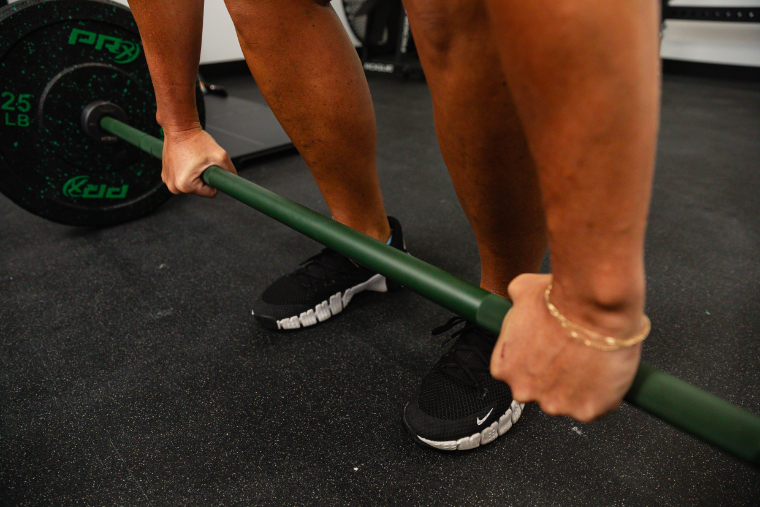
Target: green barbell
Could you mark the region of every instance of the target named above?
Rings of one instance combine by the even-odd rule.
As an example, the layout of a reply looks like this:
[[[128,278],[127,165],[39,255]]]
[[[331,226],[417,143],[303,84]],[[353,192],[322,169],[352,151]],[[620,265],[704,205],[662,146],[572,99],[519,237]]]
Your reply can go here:
[[[511,306],[511,302],[372,238],[365,235],[218,167],[212,165],[202,175],[203,181],[214,188],[371,269],[401,283],[406,287],[439,305],[495,333],[500,332],[502,321]],[[755,466],[760,467],[760,416],[748,411],[645,364],[640,364],[633,385],[624,398],[627,402]],[[102,129],[156,157],[161,159],[163,142],[107,115],[99,121]]]

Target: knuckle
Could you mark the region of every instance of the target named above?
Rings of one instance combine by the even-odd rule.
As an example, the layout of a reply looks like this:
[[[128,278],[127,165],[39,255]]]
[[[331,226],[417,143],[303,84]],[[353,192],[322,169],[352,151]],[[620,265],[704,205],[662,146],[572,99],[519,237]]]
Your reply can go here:
[[[489,366],[491,375],[495,378],[500,380],[507,381],[508,374],[510,370],[505,362],[507,362],[500,349],[502,348],[498,346],[493,351]]]
[[[602,400],[589,400],[588,402],[577,408],[570,415],[577,420],[586,423],[590,422],[604,415],[617,409],[620,405],[620,400],[615,400],[610,402],[606,402]]]
[[[592,421],[602,414],[595,413],[597,412],[592,410],[586,409],[582,409],[570,414],[573,418],[583,423],[588,423]]]
[[[528,273],[523,273],[514,278],[510,283],[508,287],[508,295],[514,300],[520,297],[529,290],[536,290],[537,286],[543,290],[547,287],[552,275]]]
[[[177,190],[181,193],[188,193],[192,191],[192,186],[185,181],[180,181],[176,186]]]
[[[516,386],[511,386],[512,396],[514,400],[522,403],[532,401],[533,397],[531,391],[525,386],[518,385]]]
[[[541,409],[548,415],[553,416],[558,416],[563,414],[561,407],[558,403],[552,400],[546,400],[540,402]]]
[[[511,299],[514,300],[519,297],[523,290],[526,280],[530,275],[526,274],[521,274],[516,277],[509,283],[507,291]]]

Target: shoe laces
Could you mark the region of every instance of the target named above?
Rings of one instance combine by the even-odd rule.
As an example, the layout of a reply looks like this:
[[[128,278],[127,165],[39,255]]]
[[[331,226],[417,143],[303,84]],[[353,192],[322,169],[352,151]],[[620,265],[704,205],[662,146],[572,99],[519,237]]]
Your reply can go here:
[[[300,264],[302,266],[294,273],[296,281],[301,285],[308,288],[316,282],[331,280],[337,276],[349,274],[349,270],[359,268],[359,266],[348,258],[329,248],[325,248],[319,253],[309,258]]]
[[[485,374],[490,374],[490,358],[497,336],[474,323],[469,322],[461,317],[453,317],[444,324],[432,330],[432,335],[439,335],[462,323],[466,323],[463,327],[455,332],[443,342],[441,346],[445,346],[452,340],[456,340],[454,344],[444,357],[437,363],[437,368],[443,373],[461,382],[470,387],[483,390],[485,396],[486,390],[479,380]]]

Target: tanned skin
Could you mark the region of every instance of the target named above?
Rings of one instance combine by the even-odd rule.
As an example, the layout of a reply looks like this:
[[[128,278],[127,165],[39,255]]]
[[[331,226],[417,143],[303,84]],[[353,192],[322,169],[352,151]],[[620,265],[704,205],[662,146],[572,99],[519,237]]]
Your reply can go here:
[[[640,345],[611,352],[599,351],[569,337],[545,307],[544,292],[553,280],[552,303],[570,320],[600,334],[626,339],[643,330],[644,286],[643,247],[654,162],[659,106],[658,4],[651,0],[629,0],[609,3],[602,0],[404,0],[412,30],[432,92],[438,138],[454,184],[478,240],[483,268],[481,286],[514,300],[491,358],[491,374],[509,383],[516,401],[537,401],[545,412],[589,421],[618,407],[631,384],[640,360]],[[518,274],[537,271],[546,239],[550,247],[553,275]]]
[[[227,4],[247,63],[267,102],[311,170],[334,218],[338,221],[384,242],[391,233],[384,208],[376,167],[376,129],[374,111],[365,77],[356,51],[332,8],[309,0],[227,0]],[[204,184],[199,177],[207,166],[214,164],[235,173],[228,155],[200,126],[194,98],[194,88],[199,63],[203,12],[203,0],[130,0],[130,6],[139,27],[157,98],[157,120],[164,129],[163,179],[172,193],[193,193],[207,197],[216,196],[216,190]]]
[[[483,288],[510,297],[514,304],[505,320],[490,363],[493,376],[509,383],[516,401],[537,401],[545,412],[589,421],[617,408],[632,382],[640,359],[641,345],[610,352],[599,351],[569,337],[544,306],[544,290],[553,282],[552,303],[570,320],[600,334],[626,339],[642,330],[645,289],[643,247],[654,162],[659,107],[658,4],[652,0],[530,0],[404,0],[411,27],[432,94],[437,136],[456,191],[479,244]],[[246,59],[269,104],[307,161],[336,219],[382,240],[388,232],[374,165],[374,115],[360,65],[332,10],[306,0],[227,0]],[[158,118],[166,133],[164,178],[171,191],[213,196],[216,192],[200,183],[199,174],[211,163],[235,171],[227,156],[199,127],[192,88],[198,63],[202,3],[196,0],[132,0],[157,92]],[[551,253],[553,275],[524,274],[537,272],[547,243]],[[343,146],[333,153],[327,148],[340,144],[345,129],[360,136],[353,146]]]

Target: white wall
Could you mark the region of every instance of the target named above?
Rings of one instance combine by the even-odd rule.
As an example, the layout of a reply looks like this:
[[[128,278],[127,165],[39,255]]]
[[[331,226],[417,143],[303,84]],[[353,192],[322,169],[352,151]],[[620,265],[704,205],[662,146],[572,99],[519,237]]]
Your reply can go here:
[[[750,66],[760,67],[760,23],[753,23],[677,20],[666,20],[664,35],[661,48],[661,56],[668,59]],[[760,0],[670,0],[670,6],[756,7],[760,7]]]
[[[237,37],[236,32],[223,0],[205,0],[203,43],[201,53],[201,63],[214,63],[244,59]]]
[[[678,60],[739,65],[760,67],[760,24],[746,24],[723,22],[702,22],[683,20],[672,20],[667,21],[661,48],[661,54],[663,58]]]
[[[202,50],[201,55],[201,63],[214,63],[244,59],[235,31],[234,26],[227,11],[223,0],[205,0],[205,12]],[[343,22],[347,26],[341,0],[332,0],[332,5]],[[349,36],[356,46],[362,45],[348,29]]]
[[[670,20],[666,24],[661,51],[663,58],[711,63],[756,66],[760,67],[760,23],[698,22],[700,21]],[[243,59],[235,34],[234,28],[222,0],[206,0],[203,48],[201,58],[201,63],[211,63]],[[671,0],[671,6],[683,5],[696,6],[703,5],[733,7],[760,7],[760,0]],[[332,5],[347,27],[341,0],[332,0]],[[361,45],[349,28],[347,31],[355,46]]]
[[[681,20],[668,20],[662,41],[661,54],[664,58],[699,62],[754,66],[760,67],[760,23],[705,22]],[[226,10],[223,0],[205,0],[205,17],[201,63],[213,63],[238,60],[243,59],[232,22]],[[741,7],[760,7],[760,0],[671,0],[670,5]],[[341,0],[332,0],[332,4],[339,16],[345,21]],[[357,46],[361,45],[348,28],[349,35]],[[115,0],[121,3],[127,5],[127,0]]]
[[[349,36],[353,43],[355,47],[361,47],[362,43],[357,39],[350,28],[348,24],[343,6],[342,0],[331,0],[331,4],[334,9],[346,28]]]
[[[234,26],[227,11],[223,0],[205,0],[203,40],[201,55],[201,63],[217,63],[244,59],[242,52],[239,45]],[[332,0],[332,5],[345,25],[345,15],[343,11],[341,0]],[[350,36],[355,45],[361,45],[353,36],[350,30],[348,30]],[[128,0],[114,0],[127,6]]]
[[[201,63],[213,63],[238,60],[243,60],[244,58],[238,42],[233,23],[227,11],[223,0],[205,0],[203,39],[201,54]],[[128,5],[128,0],[113,0],[121,4]]]

